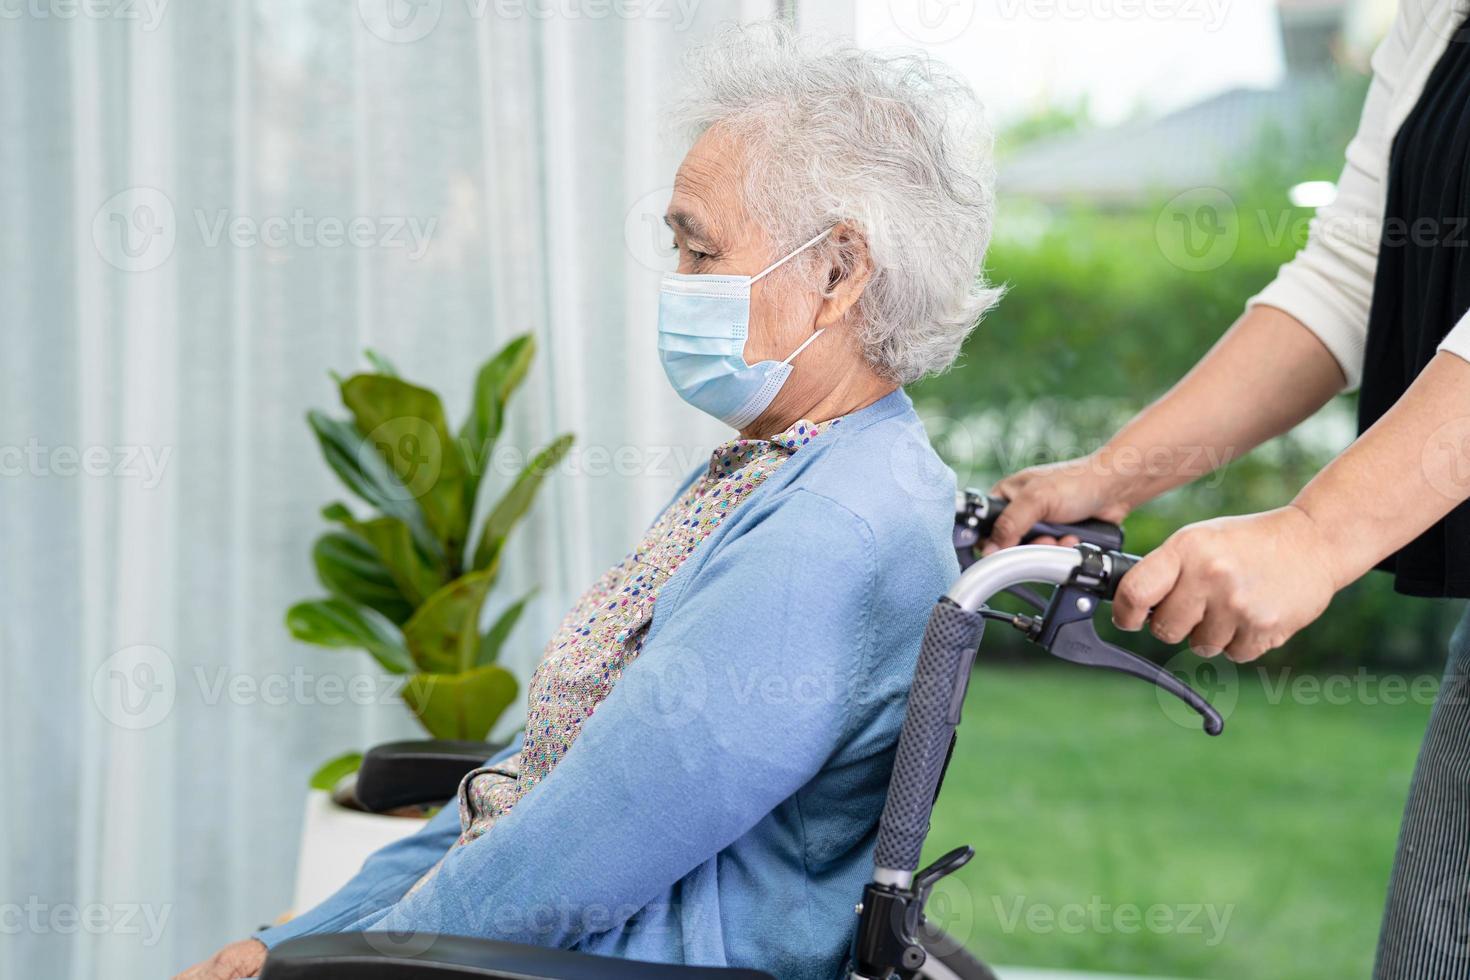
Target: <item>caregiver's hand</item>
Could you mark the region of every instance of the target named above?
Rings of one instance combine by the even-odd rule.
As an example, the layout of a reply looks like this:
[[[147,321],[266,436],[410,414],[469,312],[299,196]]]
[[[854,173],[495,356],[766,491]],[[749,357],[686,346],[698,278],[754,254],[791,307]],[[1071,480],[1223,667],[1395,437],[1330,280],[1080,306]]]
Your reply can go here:
[[[1019,543],[1023,535],[1038,521],[1069,523],[1094,517],[1120,524],[1131,508],[1123,499],[1117,479],[1109,474],[1108,469],[1095,455],[1029,468],[1005,478],[994,485],[991,492],[1010,501],[996,520],[991,535],[981,551],[985,555]],[[1034,543],[1052,544],[1059,543],[1049,537],[1037,537]],[[1064,539],[1061,544],[1073,544],[1074,540]]]
[[[1231,661],[1248,662],[1277,647],[1320,615],[1339,586],[1331,549],[1317,524],[1300,508],[1289,506],[1259,514],[1213,519],[1183,527],[1142,560],[1122,578],[1113,605],[1113,622],[1124,630],[1139,630],[1147,619],[1155,636],[1169,644],[1188,638],[1194,652],[1211,657],[1223,650]]]
[[[257,976],[263,967],[268,951],[264,944],[253,938],[232,943],[224,947],[212,957],[178,974],[173,980],[239,980]]]

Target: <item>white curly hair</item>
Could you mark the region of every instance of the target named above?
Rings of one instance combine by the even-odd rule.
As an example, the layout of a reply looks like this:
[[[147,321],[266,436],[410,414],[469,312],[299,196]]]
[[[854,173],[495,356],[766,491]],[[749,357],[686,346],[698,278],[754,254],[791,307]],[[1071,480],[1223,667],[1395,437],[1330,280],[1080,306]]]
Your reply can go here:
[[[801,34],[778,22],[730,27],[686,54],[669,122],[692,141],[714,126],[736,138],[746,153],[746,207],[783,252],[843,221],[865,238],[873,272],[856,308],[855,321],[866,358],[878,373],[902,385],[945,370],[955,361],[966,337],[1004,292],[984,280],[983,260],[992,235],[994,208],[993,137],[981,105],[969,86],[949,69],[922,54],[871,52],[844,42]],[[853,257],[842,243],[829,239],[797,260],[808,266],[819,256],[845,264]]]

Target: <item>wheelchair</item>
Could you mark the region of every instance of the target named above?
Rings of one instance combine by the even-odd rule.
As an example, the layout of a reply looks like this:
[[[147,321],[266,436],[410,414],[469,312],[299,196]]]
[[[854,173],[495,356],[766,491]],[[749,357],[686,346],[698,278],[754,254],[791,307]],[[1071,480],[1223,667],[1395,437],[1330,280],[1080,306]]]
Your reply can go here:
[[[1025,544],[978,559],[976,550],[1007,502],[968,489],[957,495],[953,540],[963,574],[934,606],[925,631],[878,830],[874,874],[857,901],[846,980],[996,980],[991,969],[925,917],[924,909],[935,885],[974,857],[971,847],[957,847],[920,871],[919,861],[934,806],[953,751],[964,698],[987,619],[1006,623],[1050,655],[1077,664],[1119,671],[1154,684],[1199,712],[1206,734],[1220,735],[1224,722],[1213,706],[1163,668],[1099,638],[1092,621],[1095,611],[1114,597],[1119,580],[1139,559],[1124,552],[1122,529],[1104,521],[1035,525],[1025,539],[1074,537],[1079,543],[1071,547]],[[281,943],[268,955],[260,980],[663,980],[775,980],[756,970],[648,963],[461,936],[419,936],[411,948],[398,948],[369,932],[304,936]],[[365,756],[356,787],[358,804],[376,813],[416,804],[440,803],[453,797],[464,774],[481,765],[494,749],[482,742],[414,741],[378,746]],[[1035,609],[1033,614],[1014,614],[989,608],[988,601],[1007,591]],[[1026,587],[1032,583],[1055,586],[1048,599]]]

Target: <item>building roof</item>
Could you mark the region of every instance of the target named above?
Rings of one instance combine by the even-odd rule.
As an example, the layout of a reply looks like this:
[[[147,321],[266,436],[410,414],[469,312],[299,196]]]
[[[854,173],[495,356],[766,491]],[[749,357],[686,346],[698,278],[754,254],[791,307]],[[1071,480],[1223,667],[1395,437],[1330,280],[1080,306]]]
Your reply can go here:
[[[1013,155],[1001,148],[998,186],[1001,196],[1020,196],[1046,202],[1061,202],[1081,198],[1099,202],[1127,203],[1147,196],[1206,186],[1232,188],[1234,166],[1257,147],[1262,137],[1275,126],[1287,131],[1300,117],[1321,86],[1305,79],[1274,90],[1237,88],[1160,117],[1126,123],[1112,128],[1059,134],[1019,148]]]

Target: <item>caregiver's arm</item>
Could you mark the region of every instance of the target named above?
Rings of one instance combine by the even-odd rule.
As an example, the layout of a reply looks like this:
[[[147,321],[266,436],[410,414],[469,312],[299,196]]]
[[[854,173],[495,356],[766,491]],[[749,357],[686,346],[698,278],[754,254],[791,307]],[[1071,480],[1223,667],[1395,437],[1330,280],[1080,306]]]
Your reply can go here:
[[[1442,348],[1396,404],[1300,492],[1291,505],[1309,516],[1323,538],[1325,554],[1332,559],[1335,587],[1341,589],[1424,532],[1470,495],[1470,360]]]
[[[567,948],[586,935],[614,928],[738,838],[811,779],[846,735],[859,671],[874,672],[871,623],[886,611],[868,526],[844,508],[804,490],[710,559],[680,597],[659,597],[677,604],[595,712],[558,766],[483,837],[450,852],[436,876],[385,914],[355,927],[399,933],[449,933]]]
[[[1038,520],[1073,521],[1095,516],[1118,522],[1134,507],[1233,460],[1268,439],[1290,429],[1317,410],[1344,386],[1344,372],[1319,337],[1290,315],[1269,305],[1253,305],[1185,377],[1160,399],[1137,415],[1100,449],[1084,458],[1024,470],[998,482],[992,491],[1014,502],[999,517],[986,550],[1013,545]]]
[[[1178,531],[1123,578],[1114,605],[1114,620],[1125,629],[1139,629],[1148,618],[1155,634],[1168,643],[1188,637],[1193,648],[1208,655],[1224,650],[1232,660],[1248,661],[1281,644],[1322,612],[1333,594],[1431,526],[1470,494],[1470,360],[1442,348],[1395,406],[1307,485],[1290,505],[1260,514],[1204,521]]]
[[[1023,471],[997,483],[994,491],[1014,501],[999,518],[990,542],[996,547],[1014,545],[1036,520],[1072,521],[1094,516],[1117,521],[1146,500],[1207,473],[1301,422],[1343,386],[1355,388],[1360,379],[1383,216],[1383,189],[1393,131],[1391,104],[1411,61],[1413,40],[1423,28],[1421,6],[1405,3],[1372,60],[1373,76],[1356,134],[1347,148],[1334,202],[1316,211],[1307,244],[1263,291],[1248,301],[1248,310],[1190,373],[1097,452],[1081,459]]]

